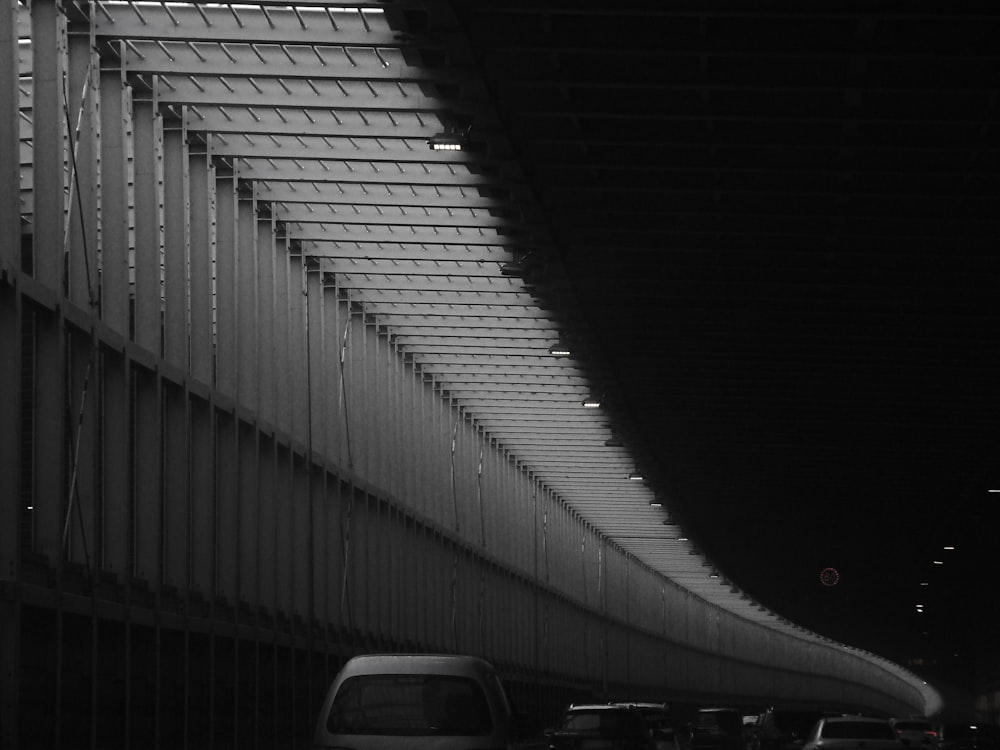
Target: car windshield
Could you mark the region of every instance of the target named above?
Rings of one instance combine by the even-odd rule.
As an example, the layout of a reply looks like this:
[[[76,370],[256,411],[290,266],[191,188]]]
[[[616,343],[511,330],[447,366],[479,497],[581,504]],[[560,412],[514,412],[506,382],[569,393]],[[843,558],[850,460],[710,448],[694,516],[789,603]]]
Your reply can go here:
[[[822,730],[822,738],[827,739],[853,739],[876,740],[896,740],[895,736],[889,724],[875,721],[827,721]]]
[[[562,725],[563,729],[573,731],[598,731],[604,733],[614,733],[628,730],[630,723],[629,714],[625,711],[601,710],[568,711]]]
[[[399,736],[477,736],[491,734],[492,728],[489,706],[481,687],[474,680],[457,676],[429,675],[366,675],[349,678],[339,688],[328,717],[327,728],[332,734],[353,734]]]

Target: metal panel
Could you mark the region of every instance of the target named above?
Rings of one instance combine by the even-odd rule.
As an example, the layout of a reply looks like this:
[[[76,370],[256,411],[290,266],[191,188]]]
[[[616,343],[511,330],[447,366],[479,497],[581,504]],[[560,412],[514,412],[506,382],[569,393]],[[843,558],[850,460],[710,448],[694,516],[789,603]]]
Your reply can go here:
[[[240,404],[253,412],[258,409],[257,342],[259,321],[257,310],[258,295],[257,242],[257,207],[253,195],[241,191],[238,208],[236,279],[236,290],[238,317],[235,324],[237,364],[237,396]]]
[[[62,85],[66,55],[65,20],[59,9],[58,0],[42,0],[31,3],[31,65],[32,85],[31,135],[33,148],[33,221],[34,275],[49,288],[62,289],[65,246],[64,238],[66,181],[65,121],[62,103]]]
[[[68,24],[68,62],[63,103],[69,118],[67,125],[70,172],[68,178],[68,266],[70,298],[79,305],[96,307],[98,303],[98,236],[97,232],[98,206],[98,146],[96,138],[99,63],[94,47],[91,25],[87,20],[76,20]]]
[[[188,368],[189,348],[192,334],[191,319],[191,200],[190,195],[191,181],[187,134],[179,120],[168,119],[164,124],[163,175],[164,310],[164,358],[178,368]]]
[[[134,310],[134,341],[150,352],[160,355],[162,344],[163,279],[163,236],[162,119],[156,109],[155,99],[147,92],[133,92],[134,132],[134,190],[135,199],[134,292],[132,299]]]
[[[258,322],[256,326],[257,348],[258,396],[258,414],[263,423],[271,426],[275,425],[275,409],[276,389],[275,372],[278,367],[284,367],[284,362],[275,359],[275,227],[273,218],[266,216],[258,216],[256,228],[257,262],[257,300]]]
[[[189,341],[190,371],[193,378],[207,386],[213,383],[214,326],[215,216],[215,179],[214,170],[204,149],[196,149],[192,154],[189,148],[188,187],[189,203],[189,300],[190,328]]]
[[[102,68],[100,74],[100,190],[101,284],[100,288],[102,319],[111,329],[124,336],[129,334],[129,254],[130,247],[128,207],[133,203],[129,166],[130,147],[128,139],[131,128],[131,89],[124,85],[122,69],[116,67]]]
[[[0,9],[0,140],[0,215],[0,269],[20,267],[20,240],[19,177],[20,152],[18,128],[14,124],[19,122],[18,63],[18,3],[6,3]]]
[[[190,533],[192,529],[191,507],[194,496],[191,479],[194,469],[190,464],[191,418],[189,411],[190,399],[186,390],[174,384],[163,383],[163,433],[164,497],[163,506],[164,582],[175,589],[183,595],[188,589],[192,556]],[[196,463],[204,458],[196,454]]]
[[[232,397],[236,396],[237,338],[237,328],[239,316],[236,287],[238,270],[237,255],[237,186],[232,170],[226,165],[216,164],[216,194],[215,299],[215,386],[222,394]]]
[[[133,363],[130,371],[133,407],[132,418],[132,501],[134,536],[134,558],[133,575],[153,588],[158,589],[163,579],[163,538],[162,515],[164,507],[163,486],[163,430],[161,382],[156,372]]]

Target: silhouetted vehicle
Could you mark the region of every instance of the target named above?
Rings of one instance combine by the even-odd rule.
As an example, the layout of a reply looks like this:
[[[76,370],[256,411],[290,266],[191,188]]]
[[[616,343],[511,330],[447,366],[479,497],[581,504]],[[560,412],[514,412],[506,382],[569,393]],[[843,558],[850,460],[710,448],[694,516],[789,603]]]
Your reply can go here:
[[[545,732],[549,750],[657,750],[652,730],[641,712],[629,704],[590,704],[572,705],[567,709],[558,726]]]
[[[1000,750],[1000,729],[996,725],[980,723],[945,723],[937,727],[936,734],[936,743],[940,750]]]
[[[493,666],[484,660],[471,656],[411,654],[380,654],[353,657],[343,668],[334,680],[323,703],[314,733],[314,748],[350,748],[354,750],[388,750],[417,747],[428,750],[471,750],[515,747],[520,733],[500,680]]]
[[[891,718],[889,722],[898,737],[913,746],[929,745],[936,741],[937,733],[930,721],[925,719],[907,718]]]
[[[861,748],[865,750],[902,750],[906,745],[899,739],[887,720],[857,716],[827,716],[818,720],[804,743],[803,750],[857,750]]]
[[[759,717],[748,739],[749,750],[800,750],[810,732],[818,721],[827,714],[818,710],[792,709],[784,709],[771,707],[764,711]]]
[[[719,708],[698,708],[687,737],[681,739],[681,747],[685,746],[693,750],[745,750],[743,720],[742,712],[735,709],[717,707]]]
[[[623,702],[618,704],[634,709],[640,713],[651,731],[654,744],[656,750],[678,750],[676,739],[676,720],[666,703],[639,702]]]

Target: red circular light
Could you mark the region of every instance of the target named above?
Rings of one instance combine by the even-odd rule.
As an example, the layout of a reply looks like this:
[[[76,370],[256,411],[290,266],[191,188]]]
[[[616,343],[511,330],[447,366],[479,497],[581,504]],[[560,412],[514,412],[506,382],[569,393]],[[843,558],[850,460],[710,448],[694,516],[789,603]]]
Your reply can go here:
[[[839,573],[834,567],[826,567],[820,572],[819,577],[821,582],[824,586],[831,587],[836,585],[839,581]]]

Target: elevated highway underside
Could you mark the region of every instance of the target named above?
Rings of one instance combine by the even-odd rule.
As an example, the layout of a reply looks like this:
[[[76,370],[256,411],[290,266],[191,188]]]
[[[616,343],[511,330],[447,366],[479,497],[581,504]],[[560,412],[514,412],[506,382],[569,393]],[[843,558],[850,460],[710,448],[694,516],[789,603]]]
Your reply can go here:
[[[518,706],[548,721],[571,699],[619,697],[754,706],[801,703],[901,714],[936,712],[940,694],[906,667],[794,624],[727,580],[688,536],[661,489],[646,476],[605,365],[573,332],[578,309],[559,305],[559,262],[527,176],[456,26],[430,33],[421,20],[439,4],[215,4],[33,0],[0,9],[0,501],[0,747],[303,747],[329,679],[349,656],[370,650],[480,654],[498,666]],[[465,150],[431,150],[427,142],[441,135],[460,140]]]

